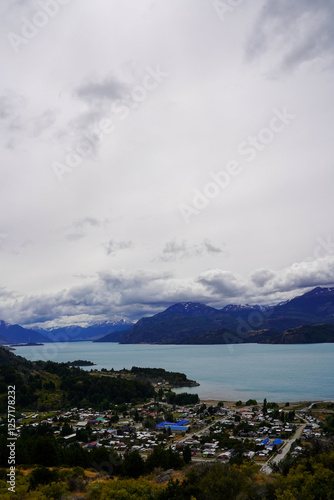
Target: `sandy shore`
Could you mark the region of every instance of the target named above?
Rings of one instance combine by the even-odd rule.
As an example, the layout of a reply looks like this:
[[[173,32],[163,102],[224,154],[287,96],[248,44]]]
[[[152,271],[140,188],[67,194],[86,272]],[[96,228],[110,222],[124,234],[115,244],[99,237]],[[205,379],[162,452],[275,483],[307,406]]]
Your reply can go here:
[[[280,408],[292,409],[297,407],[298,408],[308,407],[311,403],[321,403],[325,401],[323,400],[316,400],[312,401],[301,401],[289,402],[289,406],[286,406],[286,402],[277,402]],[[208,406],[215,406],[222,400],[208,399],[200,399],[201,403],[204,403]],[[223,401],[224,405],[224,407],[233,407],[236,405],[236,401]],[[263,403],[263,401],[257,401],[257,405],[255,406],[262,407]],[[236,408],[241,408],[246,406],[245,402],[243,402],[242,406]],[[253,405],[249,406],[252,407]]]

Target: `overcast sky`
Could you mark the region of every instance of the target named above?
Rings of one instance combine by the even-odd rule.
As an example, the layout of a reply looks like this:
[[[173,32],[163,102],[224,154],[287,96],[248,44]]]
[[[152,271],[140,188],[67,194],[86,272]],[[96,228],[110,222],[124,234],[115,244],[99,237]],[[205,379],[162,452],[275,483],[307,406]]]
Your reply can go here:
[[[123,317],[135,320],[160,311],[178,301],[198,301],[220,308],[230,303],[271,304],[294,297],[315,286],[331,286],[334,282],[333,180],[334,128],[334,0],[244,0],[96,0],[8,0],[0,5],[1,32],[0,135],[1,140],[0,285],[0,318],[11,323],[45,326],[94,323]]]

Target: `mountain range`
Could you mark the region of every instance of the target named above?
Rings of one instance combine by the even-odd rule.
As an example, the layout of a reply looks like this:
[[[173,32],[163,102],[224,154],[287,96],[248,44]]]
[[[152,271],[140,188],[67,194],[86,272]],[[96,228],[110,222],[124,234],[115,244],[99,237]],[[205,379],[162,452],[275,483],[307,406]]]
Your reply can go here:
[[[12,325],[4,321],[0,320],[0,344],[30,342],[39,343],[48,341],[42,334],[33,330],[24,328],[18,325]]]
[[[74,325],[60,328],[56,328],[47,330],[36,327],[36,331],[47,337],[48,341],[54,342],[73,341],[87,341],[94,340],[111,333],[118,332],[119,335],[115,335],[115,338],[121,339],[121,333],[133,326],[133,323],[123,319],[116,321],[109,321],[85,327]]]
[[[32,330],[0,321],[0,343],[6,344],[36,342],[41,343],[52,342],[92,341],[99,342],[119,342],[123,344],[149,343],[170,344],[214,344],[246,342],[251,343],[291,343],[334,342],[334,288],[325,288],[317,287],[311,291],[275,306],[245,305],[230,304],[220,310],[201,303],[187,302],[178,303],[155,315],[141,319],[135,324],[126,320],[100,323],[86,327],[72,326],[47,330],[39,328]]]
[[[123,334],[120,343],[124,344],[131,343],[194,344],[213,344],[247,342],[272,343],[286,343],[288,339],[295,339],[297,343],[304,343],[311,339],[314,343],[318,337],[311,336],[305,337],[298,334],[299,330],[293,336],[290,331],[306,325],[312,325],[313,331],[317,330],[322,332],[321,341],[334,342],[334,328],[328,327],[324,334],[324,328],[317,325],[334,325],[334,288],[317,288],[301,296],[275,306],[228,305],[222,309],[216,309],[200,303],[183,302],[173,305],[164,311],[153,316],[141,319]],[[115,342],[115,334],[110,334],[97,340],[97,342]]]
[[[24,328],[18,325],[12,325],[0,320],[0,344],[29,343],[67,342],[82,341],[91,341],[115,331],[115,339],[121,339],[123,331],[131,327],[133,323],[123,319],[118,321],[105,322],[85,327],[74,325],[60,328],[50,329],[35,328],[34,330]]]

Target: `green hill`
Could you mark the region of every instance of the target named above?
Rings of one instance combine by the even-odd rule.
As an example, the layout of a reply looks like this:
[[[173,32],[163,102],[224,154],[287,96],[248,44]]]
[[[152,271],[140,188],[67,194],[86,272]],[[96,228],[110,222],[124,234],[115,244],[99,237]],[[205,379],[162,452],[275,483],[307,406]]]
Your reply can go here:
[[[287,330],[281,335],[278,343],[283,344],[296,344],[319,343],[330,343],[334,342],[334,325],[324,324],[320,324],[318,325],[306,325],[291,329]]]

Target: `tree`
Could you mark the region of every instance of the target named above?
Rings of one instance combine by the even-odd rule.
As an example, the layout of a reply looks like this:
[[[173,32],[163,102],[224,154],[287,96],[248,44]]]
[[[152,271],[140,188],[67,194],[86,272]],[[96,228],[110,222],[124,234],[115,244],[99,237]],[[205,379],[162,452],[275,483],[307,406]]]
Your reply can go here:
[[[49,484],[52,482],[57,480],[57,473],[45,467],[40,467],[35,469],[30,473],[28,477],[30,485],[32,489],[36,489],[38,485],[43,484]]]
[[[124,456],[124,458],[122,470],[122,474],[127,477],[136,478],[144,474],[145,470],[145,465],[144,461],[141,456],[137,450],[126,453]]]
[[[144,419],[142,424],[143,426],[144,427],[148,429],[152,429],[152,430],[156,428],[156,423],[153,417],[151,416],[149,416]]]
[[[43,385],[43,389],[45,389],[47,391],[54,391],[56,387],[53,381],[49,381],[51,382],[45,382]]]
[[[137,479],[119,479],[116,481],[109,481],[106,483],[102,483],[96,482],[89,486],[89,498],[94,499],[108,499],[129,500],[160,499],[159,493],[161,490],[161,486],[153,484],[144,478]]]
[[[69,446],[62,449],[62,463],[63,463],[71,467],[75,466],[88,467],[90,464],[91,456],[87,449],[83,448],[77,443],[74,443]]]
[[[334,434],[334,415],[331,415],[326,417],[326,424],[324,427],[324,431],[329,434]]]
[[[267,401],[265,397],[263,404],[263,406],[262,411],[264,415],[267,413]]]
[[[213,406],[209,406],[208,408],[208,412],[211,416],[212,415],[216,413],[216,408]]]
[[[32,442],[31,453],[31,463],[42,464],[46,466],[50,466],[59,465],[59,446],[56,442],[54,438],[47,436],[39,436]]]
[[[253,406],[257,405],[257,401],[254,399],[249,399],[246,403],[247,406]]]
[[[184,466],[184,462],[178,452],[171,449],[165,449],[161,446],[156,446],[146,461],[146,467],[148,472],[152,471],[156,468],[161,468],[166,470],[169,469],[179,469]]]
[[[102,446],[103,447],[97,447],[92,450],[89,454],[89,458],[91,463],[91,466],[95,468],[100,471],[105,470],[106,472],[110,472],[109,457],[109,452],[106,448]]]
[[[161,500],[190,500],[203,499],[199,496],[201,493],[198,486],[193,486],[189,480],[184,481],[182,482],[178,479],[174,480],[170,479],[166,488],[166,489],[160,492],[158,499]]]
[[[79,442],[80,441],[87,443],[90,441],[90,433],[85,429],[80,428],[82,429],[76,429],[76,438]]]
[[[186,446],[183,450],[183,458],[185,463],[187,464],[191,462],[191,456],[192,458],[191,451],[191,450],[189,446]]]
[[[62,482],[51,482],[53,483],[47,485],[42,488],[42,492],[44,493],[45,497],[51,500],[61,500],[66,497],[67,497],[70,491],[66,483]]]
[[[61,433],[62,436],[67,436],[72,434],[73,432],[73,428],[67,423],[65,423],[62,428]]]
[[[119,416],[116,414],[111,417],[109,422],[112,423],[117,423],[119,420]]]
[[[164,414],[165,420],[171,422],[171,423],[175,422],[173,414],[170,412],[168,412]]]
[[[140,418],[139,414],[137,409],[136,408],[134,416],[134,420],[136,423],[139,422]]]

